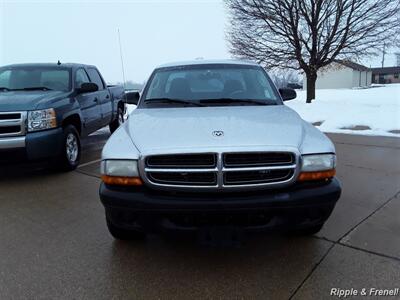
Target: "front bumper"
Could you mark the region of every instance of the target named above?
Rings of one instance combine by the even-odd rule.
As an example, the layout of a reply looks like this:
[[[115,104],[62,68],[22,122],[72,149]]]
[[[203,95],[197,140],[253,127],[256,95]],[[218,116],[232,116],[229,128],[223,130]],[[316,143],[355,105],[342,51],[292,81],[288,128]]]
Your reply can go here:
[[[58,156],[62,150],[63,141],[62,128],[58,128],[37,132],[28,133],[24,136],[10,137],[0,138],[0,163],[11,163],[28,161],[39,160]]]
[[[158,232],[167,230],[182,231],[196,230],[203,226],[216,225],[234,225],[249,231],[262,231],[273,229],[292,227],[298,228],[321,224],[329,217],[341,193],[341,187],[339,181],[335,178],[328,182],[298,183],[288,188],[276,190],[267,190],[254,192],[218,193],[180,193],[154,191],[144,187],[138,188],[128,188],[112,187],[102,184],[100,188],[100,198],[105,207],[107,216],[114,225],[123,228],[138,229],[150,232]]]

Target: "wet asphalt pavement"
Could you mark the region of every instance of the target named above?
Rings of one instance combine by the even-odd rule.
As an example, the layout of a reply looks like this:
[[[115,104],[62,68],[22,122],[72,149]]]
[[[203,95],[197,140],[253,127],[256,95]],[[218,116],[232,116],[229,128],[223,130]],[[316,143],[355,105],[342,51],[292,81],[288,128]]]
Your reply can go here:
[[[338,176],[343,186],[343,193],[332,215],[320,233],[312,237],[292,237],[276,235],[249,236],[241,247],[212,248],[199,246],[195,241],[151,236],[144,242],[121,242],[113,240],[106,228],[103,209],[98,197],[99,178],[98,171],[101,148],[109,135],[106,131],[101,131],[85,140],[82,166],[76,171],[69,173],[55,173],[29,165],[1,169],[0,182],[0,299],[222,299],[335,299],[330,296],[331,288],[400,288],[400,138],[369,137],[330,134],[338,150]]]

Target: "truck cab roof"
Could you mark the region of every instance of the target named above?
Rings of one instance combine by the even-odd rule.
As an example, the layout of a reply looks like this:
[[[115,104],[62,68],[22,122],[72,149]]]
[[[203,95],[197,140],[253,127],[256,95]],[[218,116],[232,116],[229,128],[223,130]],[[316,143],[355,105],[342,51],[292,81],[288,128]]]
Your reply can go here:
[[[91,67],[96,68],[95,66],[91,65],[82,64],[76,63],[60,63],[62,64],[54,63],[22,63],[20,64],[12,64],[3,66],[1,66],[5,68],[16,67],[59,67],[75,69],[78,68],[84,68]]]

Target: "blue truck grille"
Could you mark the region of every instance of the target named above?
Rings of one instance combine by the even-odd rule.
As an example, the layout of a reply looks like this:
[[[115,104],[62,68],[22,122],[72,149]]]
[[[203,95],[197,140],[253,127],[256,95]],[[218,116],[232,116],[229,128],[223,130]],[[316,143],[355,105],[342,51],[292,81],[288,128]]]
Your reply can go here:
[[[26,113],[16,112],[0,112],[0,138],[6,136],[13,136],[24,135],[25,133],[25,127]]]

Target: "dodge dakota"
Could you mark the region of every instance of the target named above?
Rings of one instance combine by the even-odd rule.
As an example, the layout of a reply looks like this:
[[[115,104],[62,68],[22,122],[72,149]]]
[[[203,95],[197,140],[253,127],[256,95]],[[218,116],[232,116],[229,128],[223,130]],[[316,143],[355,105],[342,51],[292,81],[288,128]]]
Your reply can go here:
[[[53,162],[61,170],[73,170],[78,166],[81,154],[80,138],[85,136],[105,126],[109,125],[111,131],[115,131],[124,120],[124,90],[122,86],[107,86],[103,78],[95,66],[75,64],[19,64],[0,67],[0,163],[33,160],[47,160]]]
[[[109,139],[102,152],[100,198],[105,208],[106,219],[109,231],[116,239],[134,239],[144,237],[146,233],[171,231],[191,232],[209,228],[236,228],[242,231],[259,231],[282,230],[300,234],[312,234],[319,231],[331,213],[341,193],[341,185],[335,176],[336,158],[334,145],[322,132],[300,118],[296,112],[286,106],[283,101],[294,99],[297,94],[291,89],[277,89],[264,69],[256,63],[230,61],[196,61],[164,65],[155,69],[146,84],[142,93],[129,95],[128,103],[138,103],[137,108],[130,115],[127,121]]]

